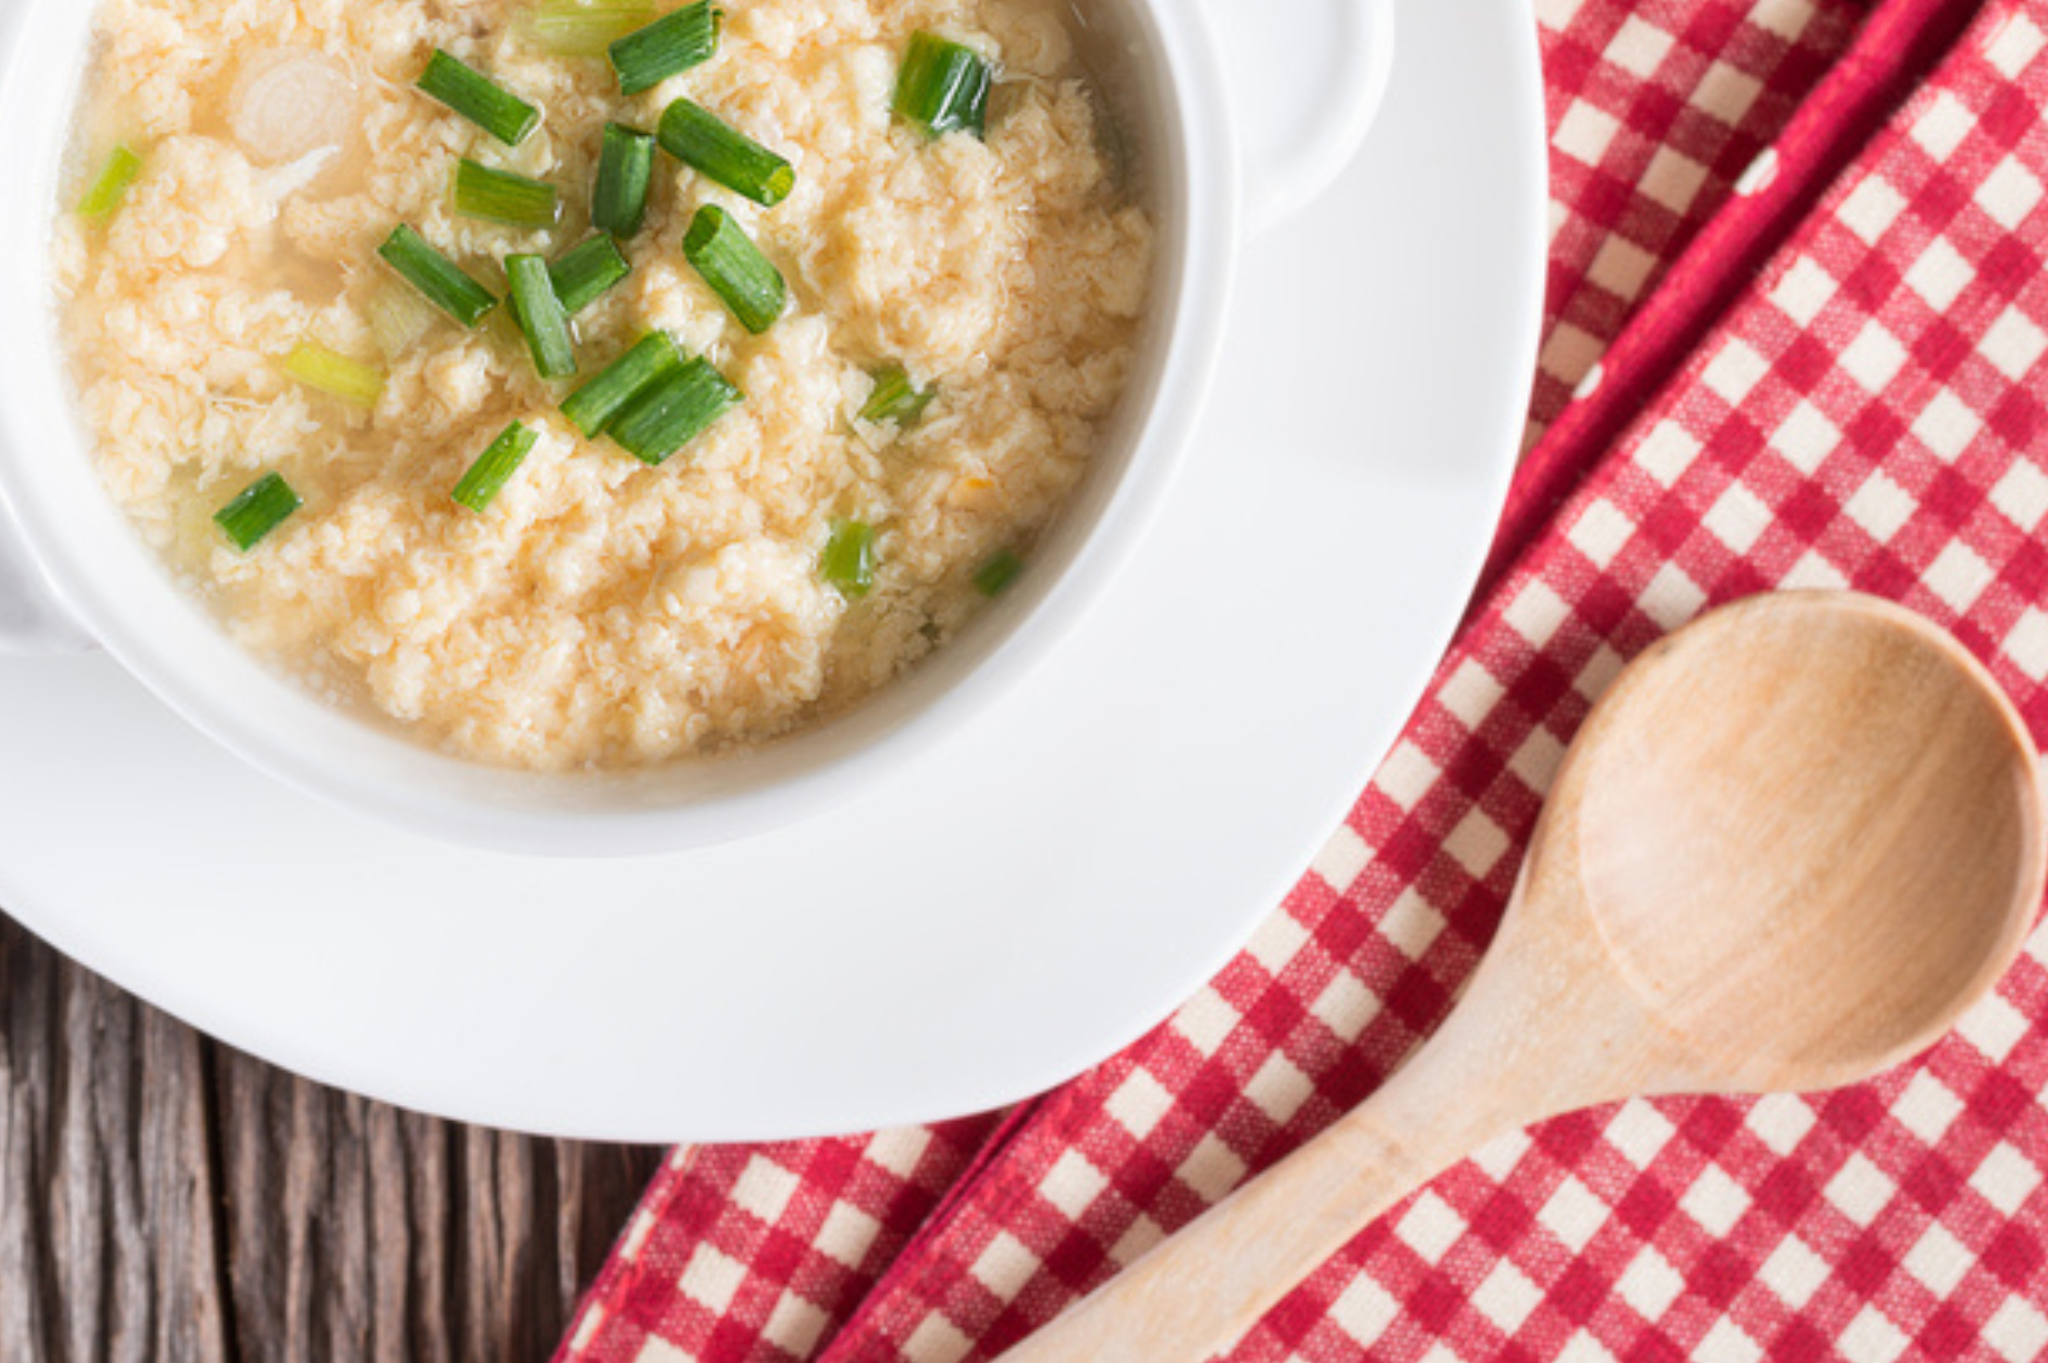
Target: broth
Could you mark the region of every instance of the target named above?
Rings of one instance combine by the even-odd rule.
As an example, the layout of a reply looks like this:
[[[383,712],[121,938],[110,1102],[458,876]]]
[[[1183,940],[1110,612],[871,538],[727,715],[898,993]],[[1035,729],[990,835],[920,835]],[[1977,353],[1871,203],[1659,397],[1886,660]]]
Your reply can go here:
[[[107,223],[61,215],[55,245],[66,340],[104,483],[149,542],[245,645],[338,700],[472,760],[541,770],[642,766],[782,735],[844,710],[942,646],[986,606],[990,562],[1029,554],[1084,475],[1132,370],[1152,279],[1153,233],[1089,80],[1072,11],[1045,0],[735,0],[715,59],[627,100],[604,59],[541,53],[508,0],[271,4],[209,0],[106,0],[75,137],[80,191],[117,141],[143,152],[145,171]],[[508,253],[556,256],[589,236],[588,197],[607,120],[650,130],[677,97],[692,98],[793,163],[796,192],[764,210],[660,155],[645,228],[623,246],[633,274],[575,318],[579,377],[544,382],[504,306],[471,332],[433,311],[376,253],[404,222],[501,297]],[[719,368],[747,397],[675,459],[652,469],[561,419],[559,402],[652,328]],[[918,29],[973,39],[996,58],[1003,92],[984,141],[962,133],[931,141],[889,114],[897,61]],[[792,306],[764,335],[749,333],[683,258],[683,232],[705,203],[728,210],[787,279]],[[412,87],[434,48],[445,48],[544,110],[540,130],[511,150]],[[463,156],[557,185],[566,213],[550,232],[488,225],[452,211],[448,177]],[[303,509],[247,554],[226,542],[212,516],[259,474],[276,471],[305,499]],[[496,502],[479,515],[449,497],[470,463],[515,419],[539,433],[539,444]],[[365,411],[287,377],[281,362],[310,343],[382,371],[382,396]],[[865,595],[828,581],[819,568],[837,521],[874,526],[880,557]],[[864,421],[876,367],[898,362],[938,396],[914,424]]]

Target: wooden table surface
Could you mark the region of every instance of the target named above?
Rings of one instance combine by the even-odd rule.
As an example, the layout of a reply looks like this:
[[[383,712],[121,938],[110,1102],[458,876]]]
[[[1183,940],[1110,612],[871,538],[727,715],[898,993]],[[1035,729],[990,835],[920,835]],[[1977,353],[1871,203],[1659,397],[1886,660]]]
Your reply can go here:
[[[663,1152],[528,1139],[431,1120],[303,1082],[206,1039],[85,972],[0,917],[0,1318],[0,1359],[66,1363],[132,1360],[481,1360],[546,1358]]]

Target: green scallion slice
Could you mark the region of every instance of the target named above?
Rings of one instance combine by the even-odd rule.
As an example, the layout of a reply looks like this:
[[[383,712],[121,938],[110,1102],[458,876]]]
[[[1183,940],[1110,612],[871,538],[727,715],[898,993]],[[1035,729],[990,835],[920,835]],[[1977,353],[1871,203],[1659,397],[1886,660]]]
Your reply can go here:
[[[436,50],[417,84],[419,89],[474,123],[505,144],[516,147],[540,124],[540,110],[502,88],[478,71],[441,49]]]
[[[375,409],[386,381],[384,372],[372,366],[353,360],[317,343],[306,343],[298,346],[283,361],[282,368],[289,377],[350,404],[366,409]]]
[[[618,77],[622,95],[636,95],[711,58],[717,48],[723,13],[708,0],[698,0],[613,43],[608,51]]]
[[[365,306],[366,319],[379,349],[388,361],[396,361],[425,336],[434,323],[436,312],[412,288],[392,286],[376,289]]]
[[[567,57],[604,57],[612,43],[647,25],[655,16],[655,0],[542,0],[525,11],[519,25],[521,33],[547,55]]]
[[[521,254],[508,257],[506,262],[513,312],[527,340],[537,372],[546,380],[572,377],[577,371],[574,343],[567,314],[555,290],[546,260],[542,256]]]
[[[739,390],[705,360],[698,358],[685,362],[679,370],[649,387],[616,416],[607,431],[612,439],[645,464],[659,466],[708,429],[717,419],[745,400]]]
[[[876,424],[893,423],[906,429],[916,423],[937,396],[936,386],[918,389],[901,363],[890,362],[870,371],[875,387],[860,413],[861,420]]]
[[[968,131],[981,138],[985,135],[987,108],[993,75],[988,61],[970,48],[922,30],[912,35],[899,74],[894,100],[895,113],[936,138],[955,131]]]
[[[560,196],[554,186],[508,171],[494,169],[465,158],[459,162],[453,178],[453,200],[455,211],[463,216],[531,230],[552,229],[560,219]]]
[[[763,334],[781,315],[787,304],[787,287],[784,278],[764,256],[737,222],[717,206],[700,207],[684,240],[684,253],[691,264],[751,334]]]
[[[630,276],[631,266],[612,239],[600,234],[572,249],[550,265],[551,278],[565,313],[574,316]]]
[[[681,353],[667,334],[653,331],[566,399],[559,410],[585,437],[594,439],[605,431],[619,414],[655,385],[678,373],[685,364]]]
[[[475,328],[497,305],[498,299],[428,243],[409,225],[400,225],[380,248],[379,255],[431,302],[466,327]]]
[[[144,164],[141,156],[125,143],[111,150],[100,172],[78,205],[77,211],[81,217],[93,220],[104,220],[112,216],[123,204],[129,190],[142,173]]]
[[[659,128],[660,145],[670,154],[717,183],[763,206],[772,207],[785,200],[797,181],[794,170],[786,159],[757,143],[688,99],[677,99],[665,112]]]
[[[1021,557],[1013,551],[1005,549],[990,557],[974,573],[972,581],[977,591],[985,597],[994,598],[1006,591],[1022,573],[1025,565]]]
[[[592,209],[592,223],[598,230],[629,240],[640,231],[645,215],[655,156],[655,139],[649,134],[612,122],[605,129]]]
[[[878,560],[876,531],[871,525],[851,519],[834,519],[830,526],[830,534],[819,563],[819,575],[849,601],[863,597],[872,589]]]
[[[478,515],[485,512],[532,451],[538,440],[538,434],[515,421],[491,444],[469,469],[453,491],[453,500]]]
[[[230,540],[242,552],[247,553],[271,533],[302,506],[302,500],[279,473],[271,472],[258,479],[215,515],[214,519]]]

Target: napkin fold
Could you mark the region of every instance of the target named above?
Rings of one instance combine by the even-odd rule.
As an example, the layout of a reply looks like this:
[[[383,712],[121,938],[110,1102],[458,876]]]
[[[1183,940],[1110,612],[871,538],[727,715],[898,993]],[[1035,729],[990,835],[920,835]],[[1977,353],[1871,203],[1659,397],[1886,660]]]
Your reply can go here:
[[[1898,600],[1956,633],[2048,734],[2048,544],[2048,7],[2036,0],[1642,0],[1541,0],[1555,170],[1550,313],[1525,467],[1480,601],[1407,730],[1339,832],[1247,950],[1169,1022],[1100,1069],[1008,1114],[834,1141],[679,1150],[649,1191],[562,1346],[570,1361],[992,1358],[1362,1098],[1440,1021],[1496,926],[1549,779],[1590,704],[1630,656],[1711,605],[1775,587],[1854,587]],[[1242,1360],[2036,1358],[2048,1352],[2048,946],[2039,932],[2001,989],[1926,1057],[1870,1083],[1820,1097],[1638,1102],[1556,1120],[1493,1145],[1396,1208],[1287,1299],[1230,1356]]]

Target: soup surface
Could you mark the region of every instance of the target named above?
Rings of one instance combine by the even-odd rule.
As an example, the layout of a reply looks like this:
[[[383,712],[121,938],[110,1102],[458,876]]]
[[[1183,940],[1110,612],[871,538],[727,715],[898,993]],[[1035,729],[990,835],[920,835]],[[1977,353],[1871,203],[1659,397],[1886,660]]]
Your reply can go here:
[[[62,323],[104,483],[138,528],[245,645],[322,689],[458,755],[546,770],[641,765],[776,736],[843,709],[946,642],[1018,568],[1079,479],[1126,382],[1152,272],[1153,225],[1127,194],[1065,10],[1033,0],[730,0],[715,58],[627,98],[608,58],[551,51],[529,4],[476,0],[104,0],[76,136],[79,197],[120,145],[138,153],[141,168],[111,213],[61,213],[55,243]],[[620,244],[632,273],[573,317],[577,377],[545,381],[507,306],[468,329],[436,310],[377,251],[405,223],[500,299],[509,255],[559,256],[590,237],[590,201],[607,121],[650,131],[682,96],[788,160],[794,192],[766,209],[657,152],[644,227]],[[715,366],[745,399],[659,467],[579,432],[558,412],[562,401],[653,329]],[[997,76],[985,130],[933,137],[892,110],[900,63],[917,32],[939,33],[987,55]],[[756,336],[685,257],[684,235],[702,205],[724,208],[787,280],[788,310]],[[415,87],[437,48],[542,110],[539,130],[510,147]],[[450,180],[463,157],[557,187],[563,212],[553,229],[507,227],[457,213]],[[269,473],[282,475],[304,505],[246,552],[228,540],[215,514]],[[539,436],[528,457],[481,513],[450,496],[473,462],[515,420]],[[931,402],[919,414],[872,419],[876,372],[896,364]],[[303,377],[308,347],[353,363],[353,401]],[[872,529],[871,574],[845,571],[861,529]]]

